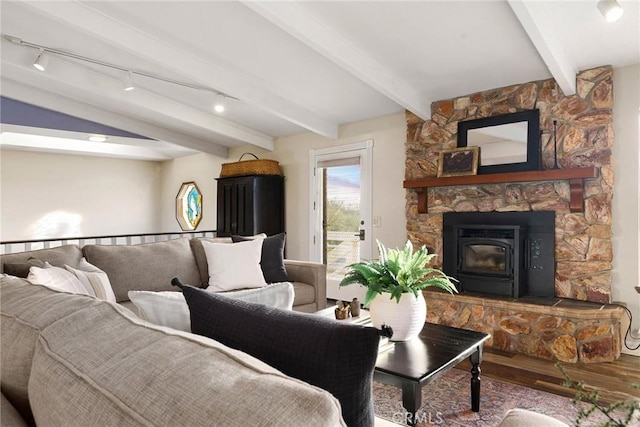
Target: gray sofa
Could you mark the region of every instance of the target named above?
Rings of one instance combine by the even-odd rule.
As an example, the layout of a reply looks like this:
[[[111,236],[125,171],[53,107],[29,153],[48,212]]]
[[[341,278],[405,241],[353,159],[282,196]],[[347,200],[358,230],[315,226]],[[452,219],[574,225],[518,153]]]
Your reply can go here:
[[[204,239],[200,238],[190,239],[182,238],[168,241],[135,245],[86,245],[81,248],[75,245],[66,245],[55,248],[0,255],[0,268],[4,268],[5,263],[23,263],[33,257],[59,267],[66,265],[76,268],[82,257],[108,274],[117,302],[128,308],[134,308],[129,300],[128,291],[175,291],[170,282],[173,277],[179,277],[183,282],[193,286],[206,288],[209,280],[207,261],[201,240],[230,243],[232,239],[226,238]],[[323,264],[285,259],[284,262],[295,293],[293,309],[302,312],[314,312],[326,307],[326,268]]]
[[[177,291],[170,283],[174,276],[196,287],[205,287],[208,280],[206,260],[200,239],[178,239],[162,242],[138,245],[87,245],[82,248],[72,245],[0,256],[0,265],[25,263],[33,257],[56,266],[78,266],[82,257],[108,274],[118,304],[110,303],[90,297],[59,292],[7,275],[0,276],[1,306],[1,354],[2,426],[46,425],[245,425],[249,419],[251,425],[312,425],[323,426],[344,425],[339,402],[328,392],[284,375],[255,358],[207,338],[150,324],[134,316],[136,309],[128,298],[129,290],[162,291]],[[325,266],[315,263],[285,260],[286,268],[295,290],[294,310],[312,312],[325,307]]]
[[[150,324],[137,318],[132,312],[117,304],[82,295],[57,292],[12,276],[1,275],[0,279],[2,352],[0,358],[2,401],[0,420],[2,426],[38,425],[43,426],[206,426],[275,426],[343,426],[340,403],[328,392],[280,373],[259,360],[207,338]]]

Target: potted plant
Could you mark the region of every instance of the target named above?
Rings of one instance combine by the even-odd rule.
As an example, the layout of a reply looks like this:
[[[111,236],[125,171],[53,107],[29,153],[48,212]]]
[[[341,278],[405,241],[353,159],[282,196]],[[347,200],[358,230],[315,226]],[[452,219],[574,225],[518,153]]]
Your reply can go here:
[[[388,249],[378,241],[379,261],[368,260],[350,265],[348,272],[339,286],[358,284],[363,285],[367,288],[364,305],[369,308],[372,324],[379,329],[385,324],[393,329],[392,341],[405,341],[416,337],[424,325],[426,318],[426,305],[422,290],[428,287],[438,287],[453,294],[458,292],[454,282],[458,280],[448,276],[439,269],[428,267],[429,263],[437,254],[429,254],[425,245],[415,251],[409,239],[403,249]]]

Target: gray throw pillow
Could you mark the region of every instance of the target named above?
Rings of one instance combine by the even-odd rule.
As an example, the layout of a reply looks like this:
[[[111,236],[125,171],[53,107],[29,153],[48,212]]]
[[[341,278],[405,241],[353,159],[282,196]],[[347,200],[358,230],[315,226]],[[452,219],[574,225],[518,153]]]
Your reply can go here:
[[[45,263],[41,260],[37,258],[31,257],[26,262],[14,263],[4,263],[3,268],[3,272],[8,275],[15,276],[21,278],[26,278],[29,274],[30,268],[33,266],[41,268],[45,268]]]
[[[230,347],[242,351],[259,359],[286,374],[326,390],[333,394],[341,403],[343,418],[348,426],[369,427],[374,425],[372,390],[373,373],[378,352],[379,336],[375,328],[351,324],[344,324],[314,315],[283,310],[259,304],[227,298],[184,284],[174,278],[172,283],[181,288],[190,310],[191,328],[193,333],[209,337]]]
[[[289,282],[289,278],[284,263],[284,253],[286,234],[287,233],[283,232],[272,236],[266,237],[263,241],[261,260],[260,264],[264,278],[267,283]],[[231,238],[234,243],[246,241],[252,239],[245,237],[232,234]]]

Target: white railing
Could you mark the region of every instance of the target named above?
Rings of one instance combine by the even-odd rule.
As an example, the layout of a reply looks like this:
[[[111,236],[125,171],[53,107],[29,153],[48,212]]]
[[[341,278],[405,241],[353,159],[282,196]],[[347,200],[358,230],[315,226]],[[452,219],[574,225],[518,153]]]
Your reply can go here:
[[[327,249],[327,277],[336,280],[341,280],[346,273],[346,267],[360,260],[360,241],[357,232],[346,232],[328,231],[326,235]]]
[[[103,236],[60,238],[37,240],[13,241],[6,241],[0,242],[0,254],[7,254],[42,249],[53,248],[70,244],[74,244],[80,247],[91,244],[110,245],[131,245],[164,241],[180,238],[216,237],[216,230],[207,230],[205,231],[192,231],[186,232],[164,233],[129,234],[125,235]]]

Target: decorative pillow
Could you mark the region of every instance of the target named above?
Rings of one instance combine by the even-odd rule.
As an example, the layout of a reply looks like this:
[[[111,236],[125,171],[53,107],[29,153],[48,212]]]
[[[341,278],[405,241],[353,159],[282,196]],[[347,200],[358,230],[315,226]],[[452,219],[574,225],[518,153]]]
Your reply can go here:
[[[212,292],[219,292],[249,288],[254,288],[267,286],[259,265],[262,251],[262,238],[235,244],[212,243],[207,241],[202,241],[207,261],[209,274],[209,285],[208,290]]]
[[[257,358],[286,374],[322,388],[332,393],[341,403],[343,418],[348,426],[372,426],[374,422],[372,395],[373,372],[378,352],[379,335],[377,329],[351,324],[344,324],[313,315],[281,310],[263,305],[231,299],[183,284],[175,278],[172,283],[182,289],[191,313],[191,328],[193,333],[206,336]]]
[[[116,298],[108,277],[106,273],[90,263],[83,257],[80,262],[77,269],[69,266],[65,264],[65,269],[75,275],[86,288],[91,290],[96,298],[116,303]]]
[[[139,317],[152,323],[191,333],[190,311],[182,292],[168,291],[155,292],[151,291],[129,291],[128,295],[130,299],[137,308]],[[221,293],[219,295],[231,298],[258,303],[286,310],[292,310],[294,295],[294,290],[291,283],[278,283],[268,287]]]
[[[260,265],[266,283],[288,282],[289,278],[284,263],[284,252],[286,236],[285,232],[266,237],[263,241]],[[234,243],[248,241],[250,238],[242,236],[232,235],[231,237]]]
[[[32,283],[42,285],[54,290],[78,294],[93,296],[91,289],[84,286],[75,275],[62,268],[52,266],[48,263],[45,263],[45,268],[35,267],[31,267],[27,280]]]
[[[173,291],[128,291],[129,298],[138,310],[138,315],[141,319],[146,320],[157,325],[164,326],[191,333],[190,312],[182,293]]]
[[[9,275],[14,276],[21,278],[25,278],[28,276],[30,268],[33,266],[43,268],[45,267],[45,262],[37,258],[31,257],[26,262],[12,263],[4,263],[3,268],[4,273]]]

